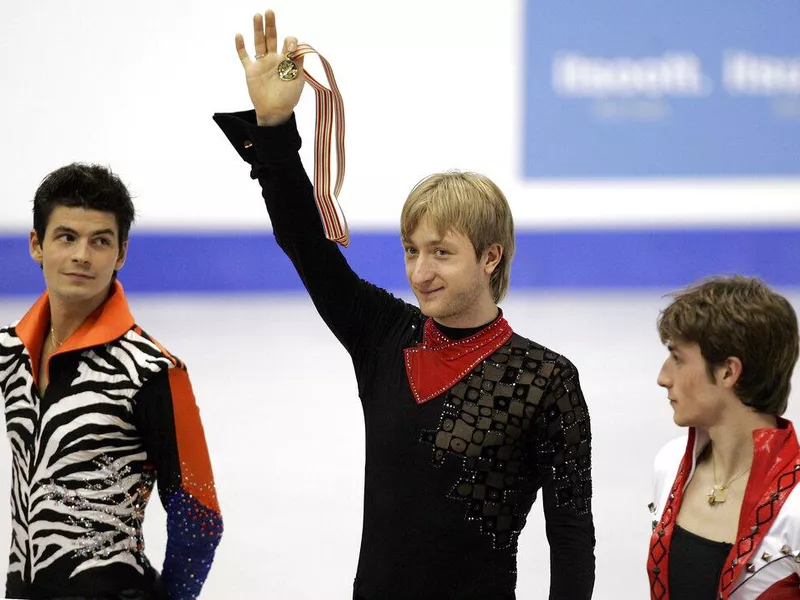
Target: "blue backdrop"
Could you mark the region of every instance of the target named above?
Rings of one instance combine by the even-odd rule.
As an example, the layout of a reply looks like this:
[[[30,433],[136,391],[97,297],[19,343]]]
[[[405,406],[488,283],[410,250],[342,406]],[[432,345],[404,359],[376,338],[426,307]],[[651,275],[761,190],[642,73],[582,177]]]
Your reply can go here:
[[[750,0],[602,0],[598,2],[565,2],[561,0],[525,0],[525,141],[524,174],[527,178],[552,177],[727,176],[800,175],[800,35],[796,32],[800,19],[800,3],[795,0],[754,1]]]
[[[800,232],[796,229],[703,229],[699,230],[520,232],[517,237],[517,253],[512,265],[511,286],[515,290],[564,288],[581,289],[653,287],[681,287],[698,278],[719,273],[738,273],[763,277],[773,285],[800,286]],[[157,234],[133,232],[128,259],[120,277],[127,290],[142,292],[219,292],[302,291],[302,286],[289,261],[280,250],[271,235],[238,233]],[[358,275],[391,290],[407,290],[401,245],[397,234],[355,232],[345,254]],[[38,294],[43,288],[41,271],[29,256],[26,236],[0,237],[0,294]]]

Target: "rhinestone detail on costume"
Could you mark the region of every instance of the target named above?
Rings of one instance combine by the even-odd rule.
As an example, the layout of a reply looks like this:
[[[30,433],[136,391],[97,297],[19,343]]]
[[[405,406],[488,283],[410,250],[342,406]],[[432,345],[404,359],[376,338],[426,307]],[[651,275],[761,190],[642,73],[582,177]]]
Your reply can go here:
[[[577,381],[577,372],[568,361],[542,347],[514,335],[507,343],[481,363],[447,393],[438,429],[423,431],[420,441],[432,445],[433,465],[440,466],[450,457],[461,459],[464,473],[451,488],[450,497],[464,504],[467,520],[476,523],[484,534],[490,535],[494,548],[505,548],[514,545],[526,521],[527,514],[545,478],[552,478],[557,505],[569,507],[579,514],[588,513],[591,495],[589,418]]]

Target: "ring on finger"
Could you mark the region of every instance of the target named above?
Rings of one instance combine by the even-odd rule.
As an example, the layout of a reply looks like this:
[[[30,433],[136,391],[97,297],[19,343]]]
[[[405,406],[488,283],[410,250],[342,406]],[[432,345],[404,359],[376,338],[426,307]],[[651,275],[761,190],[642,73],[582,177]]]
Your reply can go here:
[[[257,60],[266,56],[267,56],[267,52],[263,53],[256,54],[254,58]]]

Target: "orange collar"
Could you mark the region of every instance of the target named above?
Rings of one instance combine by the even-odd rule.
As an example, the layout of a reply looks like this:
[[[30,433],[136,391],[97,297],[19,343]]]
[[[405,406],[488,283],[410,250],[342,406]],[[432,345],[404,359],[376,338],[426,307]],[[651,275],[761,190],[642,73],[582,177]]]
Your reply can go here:
[[[108,298],[91,314],[83,322],[80,326],[53,355],[79,350],[108,343],[122,337],[135,323],[127,302],[122,285],[119,281],[115,280],[111,287]],[[39,365],[44,341],[50,322],[50,303],[48,293],[45,291],[22,318],[15,328],[17,334],[23,343],[31,358],[34,378],[38,379]]]

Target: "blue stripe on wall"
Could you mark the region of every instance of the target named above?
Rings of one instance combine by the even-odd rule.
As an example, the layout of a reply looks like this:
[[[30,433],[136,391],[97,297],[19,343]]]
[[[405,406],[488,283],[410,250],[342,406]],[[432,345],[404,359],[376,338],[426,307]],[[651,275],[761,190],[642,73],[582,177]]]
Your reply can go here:
[[[734,272],[759,276],[776,286],[800,286],[800,228],[781,229],[625,230],[536,232],[522,231],[517,233],[517,250],[512,269],[512,289],[602,289],[656,287],[677,288],[706,275]],[[166,292],[171,293],[280,292],[301,291],[302,287],[294,270],[269,233],[159,233],[137,232],[132,237],[129,257],[120,277],[127,291],[149,293]],[[344,251],[354,269],[362,277],[390,290],[407,290],[398,235],[393,233],[365,233],[353,232],[351,246]],[[0,295],[40,293],[43,287],[41,272],[29,256],[25,234],[18,236],[0,235]]]

